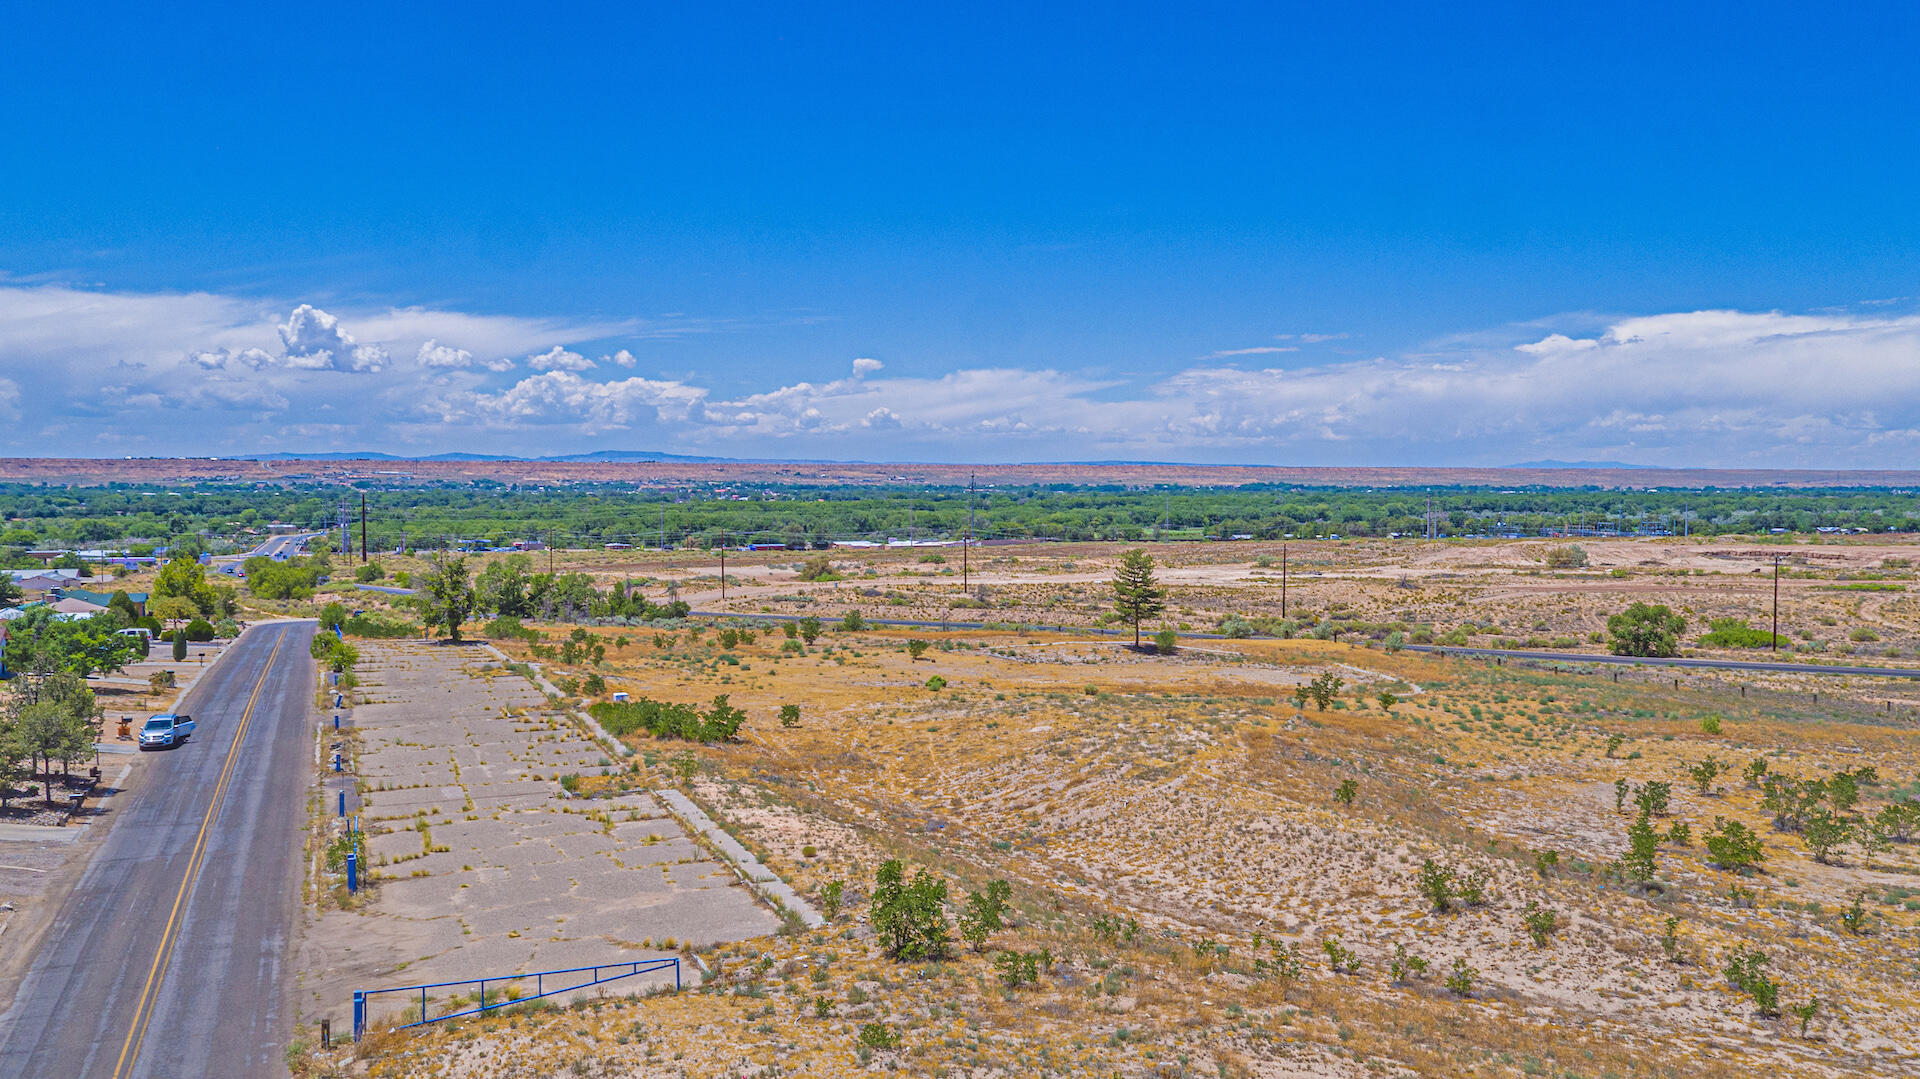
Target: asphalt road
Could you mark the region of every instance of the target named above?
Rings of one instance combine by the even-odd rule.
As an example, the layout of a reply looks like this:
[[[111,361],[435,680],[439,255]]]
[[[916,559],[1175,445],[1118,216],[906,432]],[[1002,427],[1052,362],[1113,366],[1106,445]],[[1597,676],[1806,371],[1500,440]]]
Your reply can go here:
[[[1725,670],[1778,671],[1816,675],[1857,675],[1920,679],[1920,667],[1912,668],[1696,658],[1652,658],[1573,652],[1510,650],[1461,646],[1405,645],[1406,650],[1436,654],[1510,658],[1535,661],[1646,666],[1688,667]],[[867,618],[863,621],[872,625],[953,630],[988,628],[988,623],[970,621],[944,621]],[[1025,630],[1109,637],[1128,637],[1132,631],[1092,627],[1019,623]],[[757,621],[798,621],[806,616],[757,613],[690,611],[692,617]],[[1224,634],[1181,632],[1180,639],[1230,640]],[[839,621],[827,616],[822,622],[830,627]],[[1003,628],[1013,623],[995,623]]]
[[[302,883],[299,841],[311,768],[314,667],[308,652],[313,623],[281,623],[251,627],[189,693],[181,708],[197,719],[193,739],[146,762],[138,789],[98,825],[112,828],[44,938],[11,1009],[0,1020],[0,1076],[131,1079],[284,1076],[283,1047],[292,1035],[290,962]]]
[[[1612,665],[1653,666],[1726,670],[1771,671],[1821,675],[1859,675],[1883,677],[1920,678],[1920,668],[1885,667],[1678,657],[1670,658],[1651,658],[1602,654],[1478,648],[1461,646],[1431,646],[1409,645],[1408,650],[1441,654],[1512,658],[1539,661]]]

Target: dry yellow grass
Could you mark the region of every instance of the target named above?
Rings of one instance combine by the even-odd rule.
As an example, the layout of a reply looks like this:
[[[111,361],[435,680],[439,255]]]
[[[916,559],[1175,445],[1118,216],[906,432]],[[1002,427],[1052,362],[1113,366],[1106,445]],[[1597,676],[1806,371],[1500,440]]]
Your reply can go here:
[[[1204,641],[1174,657],[1139,656],[1108,642],[1032,632],[832,631],[798,655],[777,627],[723,649],[714,630],[592,629],[607,645],[607,689],[699,704],[722,692],[751,716],[740,743],[693,748],[701,767],[691,793],[803,894],[845,881],[849,908],[830,929],[714,950],[714,979],[686,994],[503,1017],[379,1045],[358,1065],[380,1075],[831,1075],[873,1069],[935,1075],[1727,1075],[1907,1075],[1920,1069],[1910,898],[1920,886],[1915,844],[1896,844],[1868,867],[1856,847],[1821,865],[1795,835],[1777,832],[1738,771],[1754,758],[1808,779],[1871,764],[1883,782],[1862,788],[1865,809],[1910,794],[1920,759],[1911,722],[1879,684],[1830,680],[1816,705],[1804,676],[1782,676],[1739,696],[1731,676],[1607,676],[1490,665],[1318,641]],[[978,955],[959,948],[947,962],[901,965],[880,957],[863,918],[874,869],[888,857],[932,868],[951,881],[954,903],[995,877],[1012,882],[1017,920]],[[1673,783],[1670,825],[1690,824],[1692,844],[1662,843],[1657,874],[1676,894],[1640,899],[1612,870],[1632,817],[1615,809],[1615,781]],[[1785,1007],[1820,999],[1805,1039],[1791,1016],[1765,1017],[1721,975],[1733,951],[1763,951]],[[1718,817],[1745,821],[1765,839],[1766,872],[1740,877],[1707,863],[1702,836]],[[1415,889],[1416,871],[1428,857],[1487,878],[1486,902],[1440,914]],[[994,978],[993,954],[1045,948],[1055,960],[1036,986],[1008,989]],[[1091,603],[1112,550],[1061,551],[1054,575],[1092,574],[1076,602]],[[1296,981],[1257,967],[1256,938],[1298,943],[1306,969]],[[1328,672],[1346,682],[1335,708],[1297,707],[1292,687]],[[1530,901],[1560,914],[1558,932],[1536,948],[1521,922]],[[659,784],[684,743],[632,740]],[[1684,769],[1710,755],[1733,768],[1707,795],[1695,790]],[[1430,963],[1427,975],[1396,983],[1387,972],[1397,945]],[[1320,945],[1331,937],[1357,954],[1358,973],[1333,974]],[[883,1023],[902,1044],[863,1053],[855,1038],[864,1023]],[[1478,972],[1470,996],[1442,985],[1457,960]],[[1106,917],[1141,925],[1131,943],[1095,931]],[[1868,931],[1849,932],[1839,914],[1862,894]],[[1890,600],[1878,612],[1892,636],[1913,631]],[[1670,961],[1659,938],[1673,916],[1682,963]],[[1530,596],[1514,603],[1557,603],[1569,629],[1584,607]],[[800,727],[782,728],[776,710],[799,704]],[[910,637],[935,645],[918,663],[904,649]],[[1358,788],[1351,807],[1332,795],[1349,778]]]

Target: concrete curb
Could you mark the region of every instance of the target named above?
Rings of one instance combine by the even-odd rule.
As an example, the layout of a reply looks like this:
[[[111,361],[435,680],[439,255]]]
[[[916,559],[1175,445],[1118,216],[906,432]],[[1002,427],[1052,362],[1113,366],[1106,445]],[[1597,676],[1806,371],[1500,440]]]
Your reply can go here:
[[[582,710],[570,710],[571,714],[582,723],[596,740],[617,758],[633,756],[634,750],[609,734],[590,714]],[[546,679],[539,664],[529,661],[525,665],[533,674],[533,682],[544,691],[555,698],[564,698],[565,694]],[[517,663],[489,642],[481,646],[505,665]]]
[[[747,849],[722,829],[696,804],[682,792],[674,790],[658,790],[652,794],[692,831],[698,833],[717,849],[749,887],[777,909],[794,912],[809,929],[818,929],[826,924],[824,917],[786,883],[768,869]]]

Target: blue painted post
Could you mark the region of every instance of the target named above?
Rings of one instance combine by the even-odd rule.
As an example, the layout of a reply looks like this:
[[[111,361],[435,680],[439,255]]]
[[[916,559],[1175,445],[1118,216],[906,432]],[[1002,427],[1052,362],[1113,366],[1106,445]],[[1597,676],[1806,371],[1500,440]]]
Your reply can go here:
[[[350,893],[357,892],[357,853],[349,852],[347,856],[346,864],[347,882]]]
[[[334,772],[339,773],[343,771],[342,764],[342,758],[340,753],[336,751],[333,754],[331,759]]]
[[[681,991],[681,965],[679,959],[675,957],[673,965],[676,985],[676,992]]]
[[[332,685],[337,686],[339,678],[339,672],[330,672],[329,677],[329,684]]]
[[[335,694],[334,707],[338,708],[343,707],[343,695],[337,692]]]
[[[360,1042],[363,1032],[365,1013],[365,991],[354,990],[353,997],[352,1035],[355,1042]]]
[[[333,727],[334,731],[338,732],[340,728],[340,717],[337,713],[332,716]]]
[[[346,816],[346,808],[345,789],[338,790],[338,816],[342,817]]]

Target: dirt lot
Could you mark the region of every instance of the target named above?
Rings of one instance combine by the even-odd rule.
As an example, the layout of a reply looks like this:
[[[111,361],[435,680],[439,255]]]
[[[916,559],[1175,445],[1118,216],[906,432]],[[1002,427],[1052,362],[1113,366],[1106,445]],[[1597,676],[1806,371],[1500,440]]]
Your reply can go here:
[[[1203,641],[1165,658],[1098,641],[1019,631],[827,633],[809,647],[766,623],[726,643],[712,626],[594,628],[607,649],[598,671],[612,691],[699,704],[722,692],[751,717],[738,742],[698,748],[693,794],[773,868],[818,902],[839,881],[847,900],[826,931],[704,949],[717,975],[696,994],[494,1018],[419,1039],[376,1039],[349,1068],[384,1075],[834,1075],[875,1069],[943,1075],[1906,1075],[1920,1068],[1920,1022],[1911,945],[1920,903],[1920,846],[1895,838],[1870,850],[1851,838],[1817,861],[1802,830],[1779,829],[1749,766],[1803,779],[1863,776],[1840,815],[1864,821],[1920,792],[1912,689],[1868,679],[1690,674],[1599,674],[1418,656],[1385,648],[1370,626],[1327,641]],[[1760,557],[1727,544],[1590,543],[1590,569],[1548,574],[1535,544],[1291,547],[1288,615],[1352,613],[1347,622],[1495,626],[1476,636],[1591,633],[1631,598],[1653,598],[1701,615],[1753,610]],[[1915,629],[1901,591],[1831,591],[1855,575],[1898,584],[1913,548],[1802,549],[1783,588],[1783,623],[1845,648],[1860,625],[1879,626],[1873,649],[1911,656]],[[950,918],[993,878],[1013,885],[1010,926],[939,961],[899,963],[881,955],[866,907],[877,867],[891,857],[946,879]],[[1226,614],[1278,617],[1277,551],[1196,544],[1171,560],[1172,617],[1209,628]],[[800,588],[773,559],[754,569],[769,581],[737,604],[838,613],[856,591],[867,614],[930,609],[927,594],[956,595],[941,566],[884,554],[846,567],[880,575]],[[1097,620],[1112,547],[1010,553],[986,564],[988,595],[1019,597],[1010,611]],[[1637,791],[1662,782],[1652,892],[1621,867]],[[1730,819],[1753,829],[1766,856],[1758,871],[1733,872],[1710,856],[1705,835]],[[1728,958],[1756,954],[1779,997],[1772,1008],[1727,980]],[[662,784],[686,745],[635,735],[636,760]],[[1418,886],[1428,860],[1475,893],[1439,908]],[[1042,953],[1036,984],[1004,982],[1004,953]],[[1325,710],[1296,700],[1294,690],[1318,677],[1342,680]],[[867,589],[909,597],[882,610]],[[799,705],[797,727],[776,719],[781,704]],[[1527,920],[1554,917],[1537,943]],[[1717,763],[1703,790],[1690,769]]]

